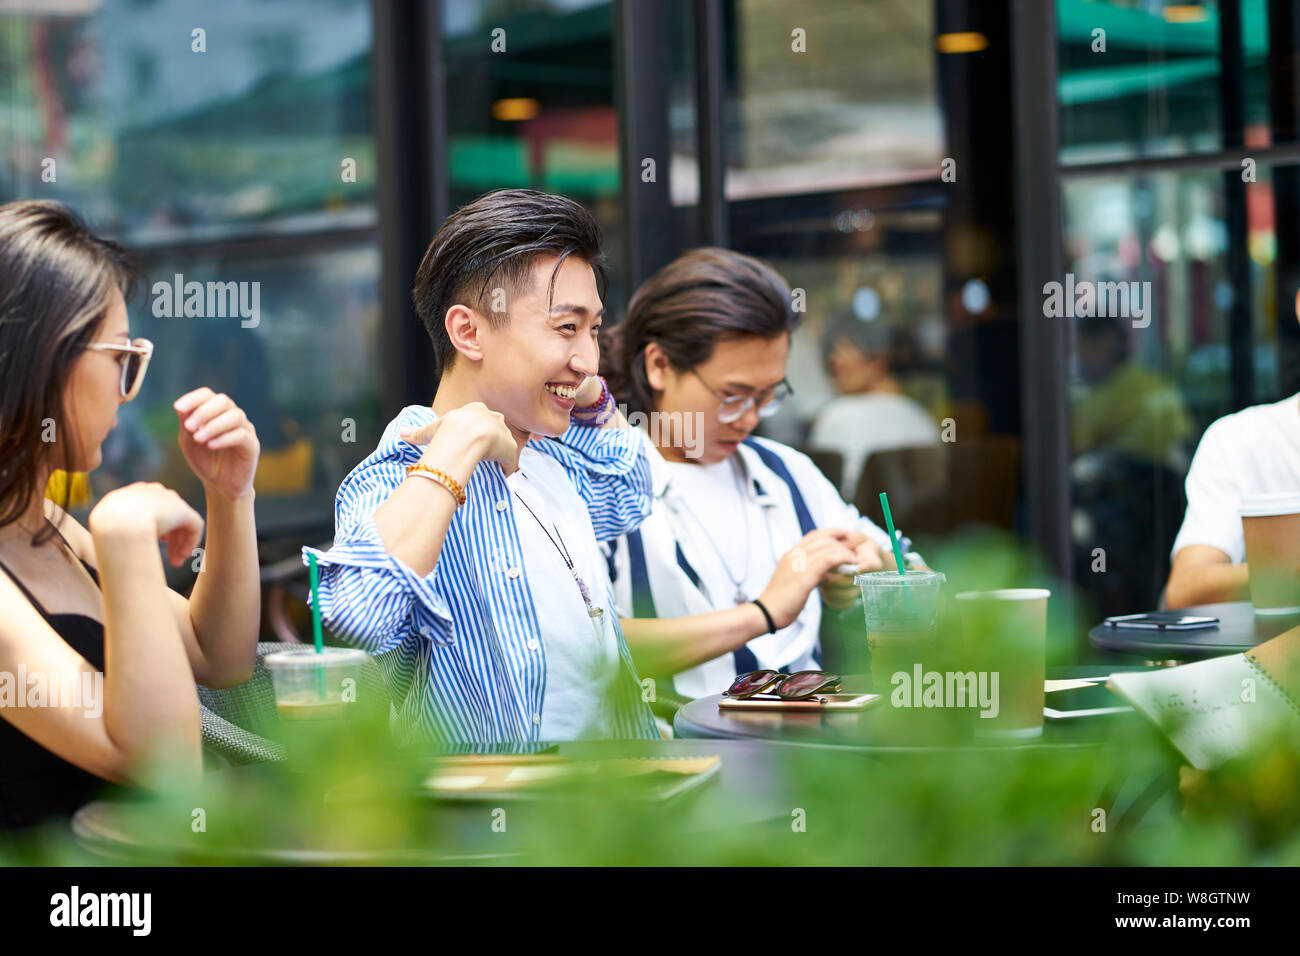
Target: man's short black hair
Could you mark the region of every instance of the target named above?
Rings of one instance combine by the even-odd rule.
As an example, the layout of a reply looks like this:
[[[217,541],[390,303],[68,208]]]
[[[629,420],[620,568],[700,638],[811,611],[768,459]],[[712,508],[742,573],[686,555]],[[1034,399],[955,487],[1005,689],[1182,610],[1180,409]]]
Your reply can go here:
[[[537,257],[556,256],[560,259],[551,275],[548,296],[553,295],[555,275],[563,261],[573,254],[593,268],[603,299],[606,289],[601,229],[590,212],[573,199],[529,189],[505,189],[488,192],[452,213],[438,229],[418,269],[412,293],[415,308],[431,338],[439,377],[451,366],[457,353],[444,328],[447,309],[461,303],[486,316],[493,325],[506,322],[506,313],[493,311],[493,289],[503,289],[507,301],[524,292],[523,285]]]

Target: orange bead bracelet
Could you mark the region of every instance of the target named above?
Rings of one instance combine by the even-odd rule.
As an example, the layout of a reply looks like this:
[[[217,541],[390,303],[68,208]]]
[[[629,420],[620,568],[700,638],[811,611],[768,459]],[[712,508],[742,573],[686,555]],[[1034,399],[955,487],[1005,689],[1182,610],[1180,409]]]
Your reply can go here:
[[[460,483],[443,471],[420,463],[416,463],[407,467],[407,475],[417,474],[443,486],[452,494],[456,501],[458,508],[466,503],[466,494]]]

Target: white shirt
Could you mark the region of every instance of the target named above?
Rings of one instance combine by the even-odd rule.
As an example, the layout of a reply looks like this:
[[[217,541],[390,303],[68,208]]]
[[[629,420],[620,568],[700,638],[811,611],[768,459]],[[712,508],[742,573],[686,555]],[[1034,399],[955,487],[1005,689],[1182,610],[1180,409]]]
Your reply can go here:
[[[613,609],[605,606],[608,572],[586,509],[559,463],[526,445],[520,456],[520,469],[505,480],[516,500],[515,515],[528,581],[547,583],[531,590],[547,664],[539,738],[547,742],[614,737],[612,697],[621,662],[612,623]],[[598,638],[580,589],[556,544],[567,550],[595,605],[603,610]]]
[[[1273,493],[1292,493],[1300,491],[1300,393],[1275,403],[1253,406],[1218,419],[1205,430],[1194,456],[1186,480],[1187,511],[1171,553],[1191,545],[1209,545],[1226,553],[1234,564],[1245,563],[1245,546],[1239,508],[1244,497]]]
[[[514,496],[499,463],[479,461],[465,486],[466,504],[453,514],[435,566],[423,577],[387,550],[373,515],[408,478],[407,468],[421,460],[423,448],[400,439],[402,430],[423,428],[438,419],[429,406],[411,405],[389,423],[377,448],[344,478],[336,497],[334,542],[328,551],[304,548],[304,561],[314,555],[320,567],[319,606],[323,621],[339,639],[374,656],[394,701],[393,733],[398,741],[431,740],[469,748],[540,741],[548,674],[547,645],[539,628],[535,594],[575,585],[567,567],[548,563],[541,575],[529,573],[539,562],[526,561],[520,530],[530,518]],[[520,456],[524,469],[549,491],[550,512],[574,515],[561,531],[590,544],[573,552],[586,567],[596,543],[636,529],[650,510],[652,481],[643,438],[628,429],[573,426],[557,439],[531,439]],[[661,736],[617,620],[613,622],[621,666],[614,705],[616,737],[657,739]],[[603,606],[616,605],[607,576],[601,579]],[[575,633],[591,629],[584,607]],[[570,685],[561,678],[551,688]]]
[[[637,531],[644,550],[649,588],[658,618],[686,617],[734,607],[735,578],[744,573],[745,595],[751,600],[764,590],[781,556],[795,546],[803,536],[789,486],[746,444],[732,456],[744,469],[743,509],[737,506],[741,493],[726,469],[736,467],[731,460],[712,466],[668,463],[647,438],[654,493],[652,511]],[[853,528],[863,532],[883,549],[890,548],[888,535],[841,498],[835,487],[807,456],[775,441],[754,439],[765,452],[775,455],[792,477],[817,528]],[[818,667],[821,601],[815,589],[798,618],[786,628],[751,639],[745,646],[757,667],[794,671]],[[740,663],[733,651],[673,676],[673,687],[678,694],[697,698],[724,690],[736,677]],[[615,597],[621,617],[634,617],[631,557],[628,535],[612,541]],[[676,558],[679,546],[686,563],[699,578],[698,587]],[[737,556],[742,546],[752,558],[748,572]],[[749,530],[737,522],[745,514]]]
[[[866,460],[874,452],[909,447],[939,444],[940,438],[938,426],[922,405],[904,395],[881,392],[840,396],[824,406],[815,419],[808,441],[809,448],[838,452],[845,458],[840,492],[848,499],[852,500]]]
[[[735,455],[721,462],[705,465],[688,462],[663,462],[674,492],[665,502],[674,537],[693,554],[704,555],[703,568],[697,567],[712,605],[717,608],[726,608],[753,599],[765,589],[780,557],[774,554],[770,531],[750,482],[746,481],[740,459]],[[745,600],[736,601],[738,588]]]

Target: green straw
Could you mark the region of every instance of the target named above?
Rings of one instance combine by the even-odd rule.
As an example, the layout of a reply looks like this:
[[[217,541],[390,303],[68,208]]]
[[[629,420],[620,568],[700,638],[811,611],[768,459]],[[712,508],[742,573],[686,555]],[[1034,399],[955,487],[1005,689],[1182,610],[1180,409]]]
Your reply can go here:
[[[904,560],[897,534],[894,526],[886,492],[880,492],[880,499],[889,536],[896,560],[897,572],[901,574],[906,573]]]
[[[310,551],[308,555],[309,561],[313,630],[315,650],[318,655],[323,654],[323,640],[321,614],[319,604],[319,574],[316,555]],[[318,668],[318,687],[320,699],[324,700],[326,696],[325,674],[323,668]]]

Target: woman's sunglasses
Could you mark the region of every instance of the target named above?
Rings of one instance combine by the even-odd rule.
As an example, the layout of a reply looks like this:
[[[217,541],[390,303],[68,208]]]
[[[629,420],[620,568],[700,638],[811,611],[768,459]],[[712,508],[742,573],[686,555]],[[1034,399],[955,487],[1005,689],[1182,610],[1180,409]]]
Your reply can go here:
[[[147,339],[137,338],[129,344],[113,343],[93,343],[87,346],[88,350],[125,353],[126,357],[121,363],[121,376],[120,387],[122,398],[129,402],[137,396],[143,383],[154,348],[153,343]]]
[[[774,694],[781,700],[802,700],[824,691],[832,693],[840,691],[840,679],[837,675],[815,670],[802,671],[786,675],[770,668],[739,675],[723,696],[739,699],[750,698],[760,694]]]

